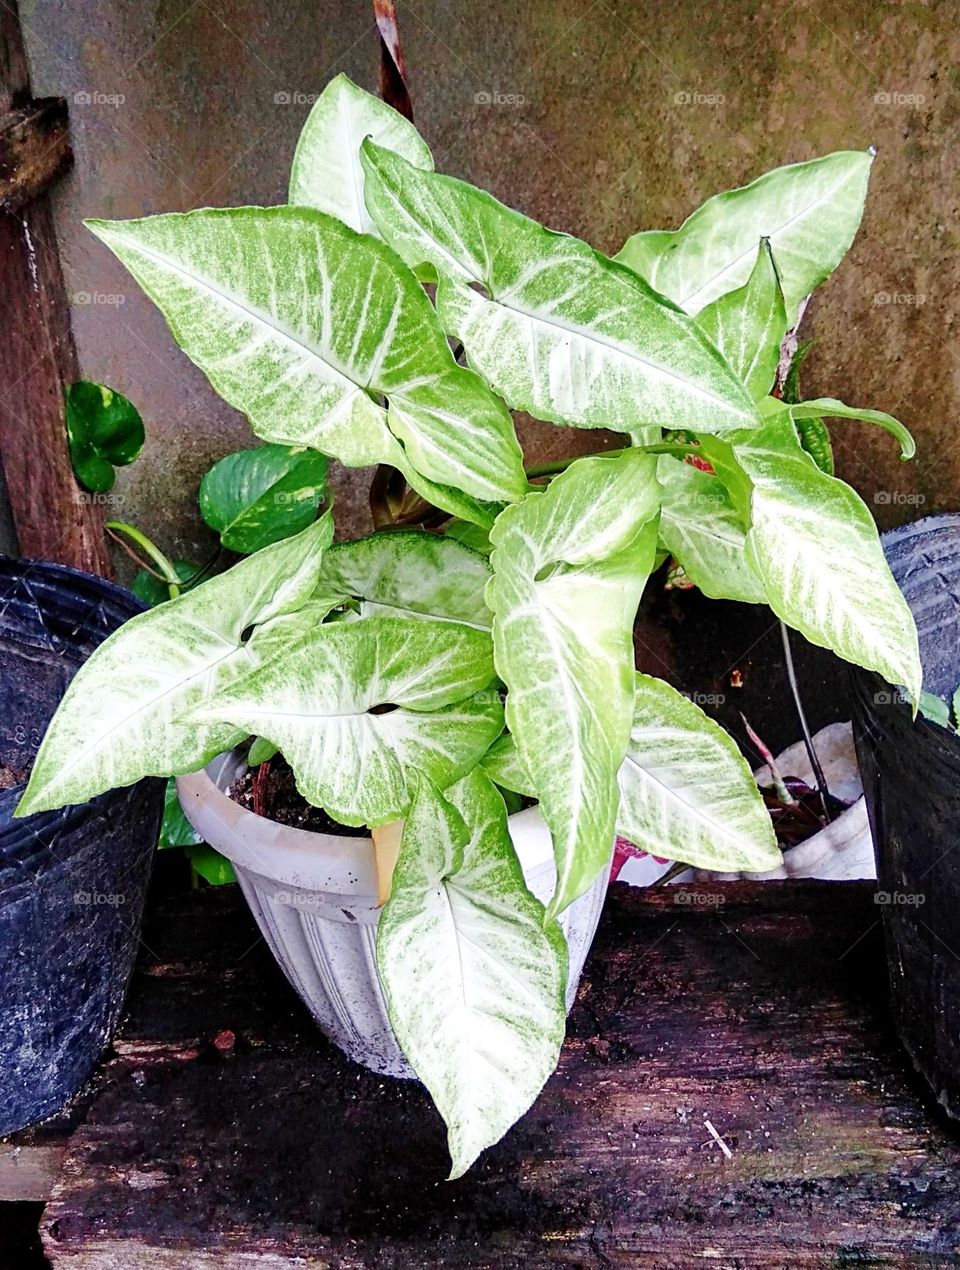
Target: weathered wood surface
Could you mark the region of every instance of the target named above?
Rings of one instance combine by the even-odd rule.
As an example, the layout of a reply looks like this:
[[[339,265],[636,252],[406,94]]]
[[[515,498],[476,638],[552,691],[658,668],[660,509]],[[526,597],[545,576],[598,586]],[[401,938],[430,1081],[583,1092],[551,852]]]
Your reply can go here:
[[[645,893],[614,888],[589,962],[558,1071],[531,1113],[463,1179],[448,1184],[442,1127],[419,1086],[377,1078],[347,1061],[323,1039],[280,976],[233,887],[170,902],[148,922],[128,1019],[85,1121],[73,1135],[43,1226],[45,1248],[55,1269],[334,1267],[727,1267],[960,1264],[960,1139],[924,1101],[885,1022],[883,951],[869,884],[782,883]],[[707,1118],[730,1147],[727,1159],[704,1125]]]
[[[26,106],[11,110],[0,122],[0,211],[15,212],[43,192],[68,163],[71,156],[66,102],[61,98],[51,97],[35,100]]]
[[[14,211],[0,211],[0,285],[3,319],[0,341],[0,455],[21,552],[26,556],[58,561],[105,576],[112,574],[99,510],[74,481],[66,444],[63,389],[79,377],[52,215],[45,194]],[[29,78],[15,0],[0,2],[0,117],[32,111]]]

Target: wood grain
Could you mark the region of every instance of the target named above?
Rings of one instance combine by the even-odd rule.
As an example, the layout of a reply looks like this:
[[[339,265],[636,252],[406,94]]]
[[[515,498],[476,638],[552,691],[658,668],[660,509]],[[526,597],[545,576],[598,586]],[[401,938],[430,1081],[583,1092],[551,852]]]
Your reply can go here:
[[[99,510],[74,481],[66,444],[63,389],[79,377],[52,215],[45,194],[14,211],[0,212],[0,286],[3,296],[3,334],[0,340],[0,454],[20,550],[24,556],[57,561],[104,576],[112,574]],[[0,117],[31,112],[29,77],[15,3],[0,3]]]
[[[126,1025],[85,1120],[72,1137],[42,1228],[51,1265],[81,1270],[273,1267],[580,1267],[785,1267],[960,1264],[960,1141],[923,1098],[890,1032],[885,1009],[885,963],[869,884],[738,883],[652,893],[613,888],[572,1017],[559,1069],[530,1114],[461,1181],[447,1184],[443,1129],[422,1088],[373,1076],[349,1062],[322,1038],[272,962],[234,888],[216,888],[166,904],[149,922]],[[732,1153],[726,1158],[704,1123],[708,1119]]]

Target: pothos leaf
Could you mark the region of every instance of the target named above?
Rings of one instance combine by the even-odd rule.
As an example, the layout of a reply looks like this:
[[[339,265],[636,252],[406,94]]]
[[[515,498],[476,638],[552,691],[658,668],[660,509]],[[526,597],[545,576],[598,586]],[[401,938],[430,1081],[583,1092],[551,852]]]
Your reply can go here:
[[[220,460],[202,478],[199,494],[200,511],[205,522],[220,534],[221,543],[230,550],[246,554],[299,532],[314,520],[325,497],[328,463],[326,457],[315,450],[289,446],[267,444],[256,448],[238,451]]]
[[[101,384],[79,380],[70,386],[65,392],[65,409],[69,451],[74,471],[80,483],[93,492],[105,492],[112,488],[115,478],[114,467],[128,465],[139,456],[145,441],[145,431],[141,417],[135,406],[124,396]]]
[[[170,600],[169,585],[162,579],[144,569],[138,572],[131,584],[130,590],[145,604],[152,608]],[[189,561],[180,560],[174,562],[174,571],[183,583],[189,583],[198,576],[201,567]]]

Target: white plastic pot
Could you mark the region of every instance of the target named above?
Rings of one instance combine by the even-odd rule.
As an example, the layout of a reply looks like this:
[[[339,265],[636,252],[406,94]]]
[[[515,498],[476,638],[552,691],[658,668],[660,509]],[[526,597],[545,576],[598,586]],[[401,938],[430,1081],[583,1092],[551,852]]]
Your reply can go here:
[[[372,839],[316,833],[285,826],[255,814],[232,800],[226,792],[247,767],[242,756],[234,752],[217,757],[204,771],[177,778],[178,795],[187,818],[205,841],[231,860],[240,885],[263,936],[286,975],[326,1035],[352,1059],[381,1074],[407,1078],[414,1077],[392,1031],[375,962],[375,937],[379,913]],[[553,892],[556,875],[549,832],[536,807],[511,815],[509,828],[529,888],[544,902]],[[560,916],[569,951],[568,1011],[573,1002],[582,968],[598,922],[609,879],[605,869],[591,889]]]

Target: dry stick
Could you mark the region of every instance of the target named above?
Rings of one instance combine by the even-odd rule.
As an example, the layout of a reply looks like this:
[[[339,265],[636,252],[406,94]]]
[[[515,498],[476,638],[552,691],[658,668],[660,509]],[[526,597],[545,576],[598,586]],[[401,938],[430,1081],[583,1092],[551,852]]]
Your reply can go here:
[[[380,89],[382,99],[409,120],[413,121],[412,104],[406,80],[406,67],[400,42],[395,4],[390,0],[372,0],[380,44]],[[380,464],[371,483],[369,497],[375,528],[379,529],[400,522],[402,518],[392,515],[389,503],[389,487],[398,474],[390,465]]]
[[[805,746],[816,783],[823,813],[828,824],[832,819],[828,802],[829,793],[824,773],[814,746],[812,736],[805,715],[798,687],[787,625],[781,621],[780,624],[788,679],[802,733]]]

